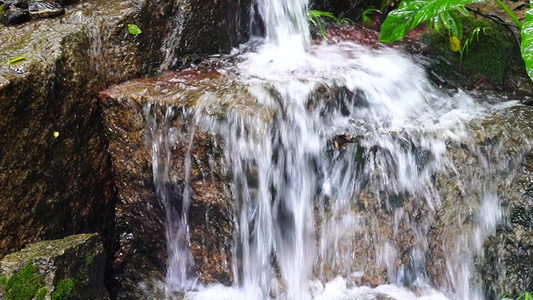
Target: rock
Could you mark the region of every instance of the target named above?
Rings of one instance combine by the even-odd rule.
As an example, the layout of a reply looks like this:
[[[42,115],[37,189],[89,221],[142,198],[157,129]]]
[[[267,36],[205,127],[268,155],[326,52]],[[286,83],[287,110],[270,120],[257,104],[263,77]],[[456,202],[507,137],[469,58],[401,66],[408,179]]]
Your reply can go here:
[[[172,31],[165,41],[167,55],[163,63],[163,68],[175,70],[180,67],[195,65],[207,56],[212,54],[229,53],[231,49],[247,41],[249,36],[249,11],[252,0],[231,0],[227,1],[205,0],[186,0],[179,1],[180,5],[174,11],[175,16],[172,21],[171,26]]]
[[[18,249],[35,240],[60,238],[80,232],[100,232],[109,260],[107,278],[109,286],[113,286],[113,259],[116,237],[114,232],[115,196],[111,168],[97,96],[97,92],[109,84],[151,72],[157,69],[162,58],[160,48],[166,32],[171,8],[166,1],[128,1],[117,4],[108,1],[90,0],[72,6],[63,18],[43,19],[16,27],[0,26],[0,34],[4,40],[0,44],[0,170],[0,257]],[[143,34],[138,36],[128,35],[127,24],[133,22],[143,27]],[[22,55],[26,59],[8,66],[7,61]]]
[[[517,166],[512,181],[499,187],[499,194],[505,214],[504,220],[497,229],[495,234],[488,239],[484,246],[484,254],[479,263],[486,292],[488,298],[494,298],[504,293],[517,296],[520,292],[533,290],[533,170],[533,153],[529,152],[523,160],[516,161]],[[497,124],[510,121],[509,127],[514,128],[512,136],[499,130],[490,130],[485,138],[486,141],[494,141],[499,145],[509,144],[506,154],[511,158],[520,156],[520,149],[518,145],[526,139],[533,140],[533,130],[529,129],[533,115],[532,107],[524,107],[519,109],[515,109],[494,118],[490,123]]]
[[[67,237],[63,239],[43,241],[30,244],[22,250],[5,256],[0,262],[0,276],[4,276],[4,283],[0,283],[3,288],[0,292],[0,297],[6,297],[12,299],[24,299],[13,296],[30,291],[35,295],[46,296],[38,299],[50,299],[50,295],[56,299],[89,299],[101,300],[110,299],[104,285],[103,277],[106,258],[102,242],[98,234],[81,234]]]
[[[154,278],[162,280],[168,263],[165,236],[165,213],[163,205],[155,195],[151,153],[152,143],[148,118],[153,118],[162,127],[164,116],[173,113],[166,127],[173,128],[170,148],[169,181],[156,189],[168,189],[172,207],[167,207],[180,213],[182,205],[186,172],[185,159],[189,144],[191,156],[190,184],[192,191],[189,213],[190,247],[195,264],[194,275],[203,283],[218,282],[229,284],[233,281],[230,245],[233,233],[233,207],[229,176],[223,163],[222,141],[204,128],[196,128],[184,110],[200,109],[215,119],[224,117],[227,109],[255,110],[253,106],[246,106],[247,95],[243,89],[233,84],[230,78],[221,76],[217,71],[193,71],[169,72],[157,77],[133,80],[111,88],[101,93],[102,104],[118,196],[117,203],[117,231],[123,233],[115,263],[132,272],[144,272],[137,266],[151,261]],[[213,99],[208,106],[198,106],[199,98],[203,96],[215,95],[221,91],[230,92],[220,103]],[[138,299],[144,292],[129,289],[129,293],[118,299]],[[142,278],[124,278],[123,286],[135,287]],[[189,138],[193,133],[192,144]]]
[[[503,204],[520,202],[522,192],[513,189],[516,183],[530,180],[515,171],[523,161],[524,156],[531,151],[533,134],[529,120],[533,117],[533,109],[524,105],[500,110],[486,117],[475,119],[469,124],[468,135],[473,138],[466,144],[451,140],[447,142],[447,158],[454,163],[445,172],[433,175],[427,191],[432,193],[428,200],[422,194],[394,193],[387,189],[376,175],[365,173],[360,192],[354,195],[350,209],[343,210],[332,219],[340,222],[350,229],[335,231],[322,221],[333,213],[326,205],[324,212],[316,211],[317,235],[326,234],[332,236],[321,247],[319,260],[326,262],[317,266],[314,275],[326,282],[341,274],[348,277],[354,271],[365,275],[358,284],[373,286],[389,282],[411,285],[421,276],[436,286],[447,286],[450,280],[448,270],[457,270],[457,251],[471,251],[472,260],[477,259],[477,266],[492,266],[483,259],[495,256],[470,243],[466,243],[468,249],[462,248],[464,239],[473,240],[478,229],[475,212],[481,208],[484,186],[495,192]],[[240,261],[231,261],[231,243],[233,232],[231,194],[222,191],[228,190],[230,180],[222,170],[224,166],[220,158],[224,144],[212,133],[210,128],[200,127],[194,131],[192,142],[186,138],[192,134],[188,111],[200,111],[212,121],[213,129],[224,122],[231,109],[243,115],[256,113],[266,122],[272,119],[272,112],[255,103],[246,88],[229,72],[223,74],[210,69],[166,73],[157,77],[129,81],[101,93],[119,195],[119,205],[122,231],[131,233],[121,243],[123,262],[128,267],[135,258],[133,253],[152,253],[162,265],[166,258],[164,246],[156,242],[163,238],[163,207],[155,198],[151,179],[150,141],[145,149],[135,149],[134,145],[150,139],[150,118],[160,125],[165,116],[169,116],[169,138],[174,141],[170,145],[170,195],[176,202],[177,212],[183,197],[186,149],[190,142],[192,159],[191,180],[193,191],[190,215],[191,249],[196,266],[195,273],[202,282],[221,282],[228,285],[232,280],[231,265],[240,265]],[[325,118],[332,111],[344,112],[346,103],[335,103],[337,95],[356,108],[368,105],[360,92],[351,93],[342,88],[319,86],[307,106],[311,110],[321,107]],[[386,155],[386,150],[377,148],[366,149],[359,144],[359,136],[342,135],[332,139],[332,157],[340,157],[345,153],[359,157],[357,168],[368,167]],[[414,153],[421,167],[433,158],[409,141],[414,136],[397,137],[406,141],[405,147]],[[516,217],[523,224],[529,220],[527,215]],[[488,231],[479,238],[484,239],[494,232]],[[498,178],[498,186],[491,186],[494,177]],[[153,272],[162,277],[163,267]],[[317,101],[326,101],[325,105],[318,106]],[[517,272],[511,266],[506,272]],[[389,171],[394,174],[392,162]],[[141,240],[150,242],[143,246]]]
[[[6,25],[15,25],[30,21],[30,19],[36,19],[56,16],[65,13],[65,10],[61,3],[57,2],[51,2],[43,0],[6,0],[3,13],[1,12],[0,22]],[[0,5],[2,5],[3,1],[0,1]]]
[[[0,22],[6,25],[15,25],[29,21],[31,17],[28,7],[27,1],[20,0],[20,1],[7,2],[3,7],[4,8],[0,15]]]
[[[107,150],[107,145],[97,93],[111,84],[158,72],[165,55],[161,50],[167,43],[167,59],[171,60],[185,52],[184,48],[175,47],[174,38],[179,38],[181,45],[191,45],[192,40],[199,40],[195,34],[182,34],[181,29],[194,27],[191,22],[202,19],[200,31],[225,32],[216,43],[224,43],[224,47],[207,47],[197,51],[191,46],[187,51],[208,55],[213,51],[229,48],[246,38],[245,29],[239,39],[225,39],[233,28],[246,28],[247,24],[235,8],[239,1],[196,1],[196,6],[210,11],[193,10],[187,1],[120,1],[87,0],[83,1],[62,1],[69,9],[59,18],[43,19],[12,27],[0,26],[1,41],[0,46],[0,170],[0,257],[21,248],[27,243],[41,239],[55,239],[82,232],[99,232],[103,238],[108,260],[106,280],[113,299],[117,295],[125,265],[114,262],[116,245],[130,238],[127,232],[115,231],[115,205],[118,189],[112,176],[112,165]],[[165,264],[160,256],[147,252],[154,269],[162,270]],[[128,33],[127,24],[137,24],[144,33],[135,36]],[[223,7],[228,14],[219,20],[211,17],[220,12],[212,7]],[[211,46],[216,42],[208,40],[218,35],[204,35],[202,41]],[[24,60],[8,65],[9,60],[23,55]],[[164,237],[155,242],[154,247],[164,248]],[[152,238],[164,236],[162,230]],[[147,183],[147,192],[152,183],[150,178]],[[119,220],[123,211],[116,210]],[[127,251],[122,248],[117,254]]]
[[[410,286],[418,278],[423,277],[437,287],[450,288],[450,279],[458,274],[457,270],[468,261],[461,258],[472,255],[472,268],[478,272],[490,299],[505,292],[514,294],[520,291],[531,290],[532,276],[530,269],[532,258],[532,201],[533,177],[531,160],[533,133],[530,121],[533,117],[533,108],[525,106],[518,106],[499,110],[486,117],[475,119],[469,125],[469,136],[478,138],[465,143],[450,141],[446,142],[447,158],[454,164],[445,172],[433,174],[428,193],[434,193],[429,201],[424,196],[392,192],[379,183],[379,176],[373,177],[361,170],[359,181],[362,185],[360,193],[353,196],[351,210],[330,211],[325,207],[325,216],[332,219],[332,226],[323,223],[323,213],[316,212],[318,236],[325,232],[335,238],[325,240],[319,251],[322,263],[316,275],[324,281],[332,280],[338,273],[348,277],[354,271],[364,273],[367,280],[356,284],[370,285],[390,282]],[[386,155],[386,149],[366,149],[358,145],[358,137],[339,136],[333,139],[333,158],[348,155],[360,156],[360,165],[355,168],[377,168],[382,172],[388,172],[373,165],[381,155]],[[480,226],[481,218],[492,219],[490,208],[482,207],[482,202],[486,204],[498,203],[483,198],[498,197],[503,209],[503,218],[497,230]],[[424,165],[424,154],[419,152],[419,164]],[[477,239],[486,241],[485,245],[475,243]],[[341,228],[334,227],[337,218]],[[487,209],[478,216],[477,211]],[[401,136],[407,140],[413,137]],[[393,165],[391,175],[395,173]],[[410,150],[416,152],[416,147]]]
[[[65,13],[65,8],[58,2],[52,2],[41,0],[30,0],[28,9],[32,19],[44,18],[49,17],[57,16]]]

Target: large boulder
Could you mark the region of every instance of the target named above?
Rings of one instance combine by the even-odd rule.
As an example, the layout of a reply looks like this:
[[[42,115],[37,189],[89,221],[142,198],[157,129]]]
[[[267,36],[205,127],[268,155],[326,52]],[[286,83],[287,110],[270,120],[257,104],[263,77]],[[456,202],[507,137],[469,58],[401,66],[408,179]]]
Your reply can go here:
[[[122,264],[113,264],[117,240],[125,238],[125,234],[114,230],[116,191],[111,171],[112,166],[108,154],[97,93],[111,84],[159,71],[162,61],[176,61],[178,56],[192,53],[206,55],[230,49],[246,38],[246,5],[238,6],[239,1],[111,1],[89,0],[67,6],[66,14],[57,18],[32,21],[22,25],[8,27],[0,25],[2,40],[0,47],[0,170],[0,257],[22,247],[33,240],[59,238],[80,232],[101,232],[108,257],[108,286],[118,287],[121,279]],[[202,42],[210,47],[201,47],[193,43],[203,31],[214,33],[203,37]],[[133,35],[128,32],[128,24],[137,24],[141,29],[143,34]],[[14,63],[9,61],[20,56],[24,58]],[[112,289],[111,295],[116,296],[116,289]],[[238,31],[238,35],[229,34]],[[181,46],[176,45],[177,38]]]
[[[521,211],[530,189],[532,173],[522,166],[531,148],[532,133],[529,121],[533,116],[532,107],[517,106],[497,109],[488,116],[474,118],[465,128],[466,140],[447,140],[445,157],[434,157],[429,149],[421,147],[417,135],[391,131],[392,141],[416,158],[417,167],[422,169],[441,160],[445,161],[445,171],[433,174],[417,193],[397,192],[387,182],[387,176],[397,176],[397,162],[388,150],[362,143],[362,136],[339,136],[331,139],[330,156],[333,161],[358,157],[350,173],[360,185],[345,207],[333,207],[334,200],[325,199],[323,204],[317,203],[316,226],[319,243],[319,256],[314,275],[326,282],[340,274],[348,277],[359,274],[355,284],[374,285],[390,282],[411,286],[420,277],[436,286],[451,288],[459,292],[469,281],[458,283],[455,271],[464,263],[468,269],[484,270],[495,265],[493,261],[498,255],[488,246],[484,249],[479,241],[512,238],[517,232],[496,231],[491,224],[498,221],[508,227],[506,218],[492,222],[482,220],[498,210],[493,205],[503,206],[503,215],[515,215],[514,211]],[[192,187],[190,215],[191,249],[196,268],[194,272],[202,282],[232,283],[231,265],[240,269],[240,261],[231,261],[231,242],[235,234],[232,216],[240,201],[233,202],[227,173],[233,166],[226,166],[221,153],[225,145],[216,134],[216,128],[223,126],[236,115],[255,116],[252,122],[271,122],[273,113],[256,102],[245,84],[234,78],[232,73],[207,69],[168,73],[157,77],[126,82],[101,93],[104,113],[119,196],[118,204],[121,232],[131,232],[121,242],[123,264],[135,271],[136,254],[165,266],[164,223],[163,212],[166,208],[180,212],[187,179]],[[346,103],[338,103],[339,99],[350,99],[363,106],[364,96],[340,87],[319,86],[310,96],[308,109],[325,108],[320,114],[344,110]],[[502,256],[509,257],[505,273],[493,270],[478,278],[486,283],[497,276],[500,281],[520,275],[510,247]],[[155,191],[162,189],[157,180],[163,167],[168,165],[168,179],[163,183],[169,188],[174,207],[159,202]],[[490,288],[493,293],[520,288],[512,286]],[[169,160],[159,154],[154,149],[169,149]],[[248,184],[253,185],[257,175],[250,169]],[[192,165],[187,169],[188,150]],[[163,276],[163,268],[159,268],[159,279]],[[144,142],[144,149],[134,146]],[[522,225],[528,217],[519,218]]]
[[[101,232],[108,255],[114,255],[114,213],[115,195],[110,165],[96,92],[111,83],[148,73],[155,69],[161,57],[160,47],[166,31],[154,28],[164,29],[171,9],[167,4],[150,1],[113,3],[108,1],[85,1],[69,8],[64,17],[37,21],[14,27],[0,26],[0,33],[3,39],[0,49],[0,166],[3,171],[0,177],[0,256],[17,250],[33,240],[58,238],[81,232]],[[134,36],[127,33],[127,23],[137,23],[146,30],[144,35]],[[25,60],[8,65],[9,60],[22,55]]]

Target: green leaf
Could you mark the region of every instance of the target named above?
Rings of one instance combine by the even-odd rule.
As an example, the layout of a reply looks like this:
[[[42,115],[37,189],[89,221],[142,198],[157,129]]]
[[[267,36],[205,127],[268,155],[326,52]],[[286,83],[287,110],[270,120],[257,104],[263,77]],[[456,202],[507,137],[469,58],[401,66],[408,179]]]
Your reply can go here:
[[[460,6],[455,9],[462,15],[466,17],[470,16],[470,14],[467,9],[463,6]]]
[[[523,59],[525,63],[526,70],[530,78],[533,80],[533,9],[529,9],[526,13],[525,23],[523,25],[521,29],[521,35],[522,39],[521,48],[521,54]]]
[[[452,12],[446,11],[439,14],[439,15],[442,20],[444,25],[452,34],[452,35],[460,40],[463,36],[463,31],[462,22],[455,12]]]
[[[327,17],[336,20],[337,18],[330,12],[321,11],[317,10],[311,10],[310,9],[309,14],[312,18]]]
[[[459,15],[459,14],[455,12],[452,12],[450,13],[455,24],[457,29],[457,34],[459,35],[455,36],[461,40],[463,37],[463,23],[462,19]]]
[[[26,60],[26,58],[22,56],[19,56],[15,58],[10,60],[8,63],[8,65],[14,64],[21,61]]]
[[[136,25],[134,24],[128,24],[128,29],[129,33],[134,34],[132,35],[137,35],[142,33],[141,29]]]
[[[440,15],[438,16],[437,16],[429,20],[432,20],[434,24],[434,29],[438,32],[440,31],[440,27],[442,22]]]
[[[0,15],[3,13],[4,9],[4,5],[0,5]]]
[[[485,27],[475,27],[470,33],[470,34],[465,41],[461,50],[460,51],[460,58],[461,62],[464,55],[465,54],[469,52],[469,48],[474,42],[478,42],[480,33],[484,33],[482,34],[486,36]]]
[[[423,22],[436,17],[445,12],[460,9],[466,4],[482,2],[485,0],[404,0],[397,9],[393,10],[387,17],[384,23],[383,23],[380,35],[380,41],[385,42],[393,42],[404,38],[408,32]]]

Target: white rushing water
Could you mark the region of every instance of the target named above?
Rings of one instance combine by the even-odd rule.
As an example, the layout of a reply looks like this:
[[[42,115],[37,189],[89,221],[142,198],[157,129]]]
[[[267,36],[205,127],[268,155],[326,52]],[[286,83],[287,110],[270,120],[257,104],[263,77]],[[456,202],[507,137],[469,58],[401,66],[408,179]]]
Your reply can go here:
[[[308,3],[304,0],[257,0],[258,11],[267,25],[266,41],[257,52],[243,54],[242,61],[233,69],[219,71],[234,74],[236,85],[244,86],[251,99],[269,115],[230,110],[224,120],[215,120],[201,109],[216,101],[211,94],[200,99],[196,111],[190,112],[195,124],[223,138],[225,159],[231,170],[235,211],[235,235],[232,264],[235,283],[233,287],[196,285],[192,273],[193,261],[189,246],[188,210],[190,199],[187,174],[182,196],[183,202],[180,214],[167,203],[167,240],[169,244],[169,270],[167,276],[167,298],[173,298],[176,291],[194,290],[185,294],[185,299],[403,299],[485,299],[473,261],[481,253],[483,241],[494,232],[502,217],[495,184],[490,184],[490,178],[474,178],[468,187],[462,187],[462,180],[448,154],[448,142],[469,145],[473,138],[467,129],[468,122],[498,108],[479,104],[463,92],[450,96],[433,87],[422,69],[404,55],[393,50],[373,50],[351,43],[310,46],[306,15]],[[438,173],[449,174],[466,194],[473,192],[476,200],[463,206],[477,222],[448,230],[450,240],[442,241],[444,267],[438,283],[429,273],[427,259],[432,251],[429,233],[443,204],[435,179]],[[169,128],[154,122],[147,113],[151,132],[154,179],[158,196],[165,204],[168,197]],[[390,284],[378,283],[374,289],[361,283],[374,277],[384,278]],[[401,244],[407,232],[410,247]],[[485,158],[487,170],[493,168],[489,158]],[[190,168],[190,153],[184,164]]]

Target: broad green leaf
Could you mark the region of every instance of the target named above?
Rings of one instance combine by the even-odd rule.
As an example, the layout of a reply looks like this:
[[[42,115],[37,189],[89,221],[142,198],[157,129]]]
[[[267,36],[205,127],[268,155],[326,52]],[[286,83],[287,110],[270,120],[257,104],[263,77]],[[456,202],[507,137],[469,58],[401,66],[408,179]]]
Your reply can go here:
[[[522,42],[521,45],[521,54],[523,59],[525,63],[526,70],[530,78],[533,80],[533,9],[529,9],[526,13],[525,23],[523,25],[521,31]]]
[[[450,13],[456,25],[457,31],[457,38],[461,40],[462,40],[463,36],[463,23],[462,19],[459,15],[459,14],[455,12],[452,12]]]
[[[431,19],[432,21],[433,19],[434,24],[434,28],[438,33],[440,30],[440,28],[442,20],[441,20],[440,16],[437,16]]]
[[[451,32],[452,36],[453,36],[459,39],[462,39],[463,33],[462,22],[455,12],[452,12],[446,11],[439,14],[441,18],[445,27]]]
[[[0,15],[3,13],[4,9],[4,5],[0,5]]]
[[[21,61],[26,60],[26,58],[22,56],[19,56],[15,58],[10,60],[8,63],[8,65],[10,65]]]
[[[397,9],[393,10],[387,17],[382,26],[380,37],[380,41],[385,42],[393,42],[404,38],[410,30],[414,28],[423,22],[436,17],[444,12],[460,9],[466,4],[482,2],[485,0],[404,0]]]
[[[467,9],[463,6],[460,6],[455,9],[462,15],[466,17],[470,16],[470,14]]]
[[[128,29],[129,33],[134,34],[132,35],[137,35],[142,33],[141,29],[136,25],[134,24],[128,24]]]

